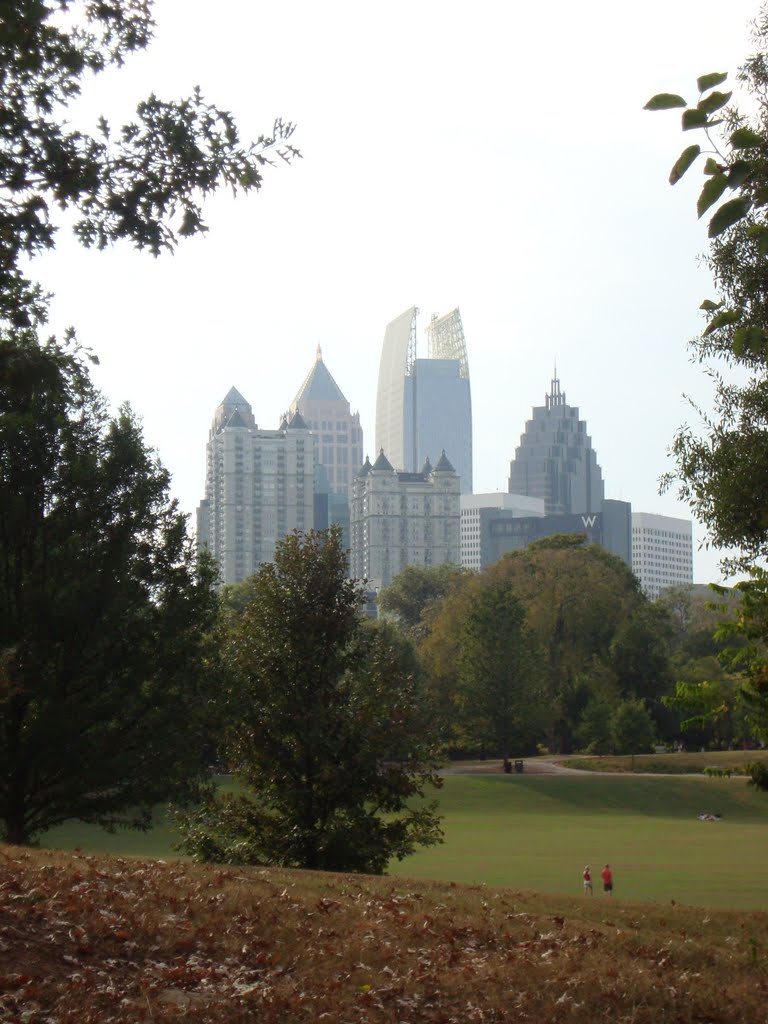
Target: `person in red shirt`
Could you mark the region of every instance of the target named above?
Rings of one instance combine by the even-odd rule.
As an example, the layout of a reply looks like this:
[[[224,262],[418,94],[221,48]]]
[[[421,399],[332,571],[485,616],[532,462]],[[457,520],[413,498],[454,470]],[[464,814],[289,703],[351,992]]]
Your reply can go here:
[[[584,868],[583,875],[583,886],[585,894],[589,893],[591,896],[593,893],[593,889],[589,864]]]
[[[611,895],[613,888],[613,883],[612,872],[609,864],[606,864],[601,873],[604,894]]]

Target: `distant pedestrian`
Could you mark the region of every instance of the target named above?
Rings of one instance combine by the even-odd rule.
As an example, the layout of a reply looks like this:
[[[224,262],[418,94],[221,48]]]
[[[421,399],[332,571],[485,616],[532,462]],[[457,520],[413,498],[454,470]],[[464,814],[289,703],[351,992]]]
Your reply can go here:
[[[583,886],[585,894],[589,893],[591,896],[593,893],[593,889],[590,868],[588,864],[584,869],[583,874]]]
[[[612,872],[609,864],[606,864],[601,873],[601,876],[603,884],[603,892],[607,895],[611,895],[613,890],[613,881]]]

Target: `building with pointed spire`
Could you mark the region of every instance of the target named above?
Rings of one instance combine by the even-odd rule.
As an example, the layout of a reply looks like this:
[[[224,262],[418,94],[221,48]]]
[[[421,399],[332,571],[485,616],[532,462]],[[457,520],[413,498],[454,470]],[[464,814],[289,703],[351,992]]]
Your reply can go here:
[[[460,532],[460,479],[443,450],[434,468],[428,458],[419,472],[396,471],[382,449],[373,465],[367,457],[354,480],[351,508],[351,575],[366,580],[375,592],[385,586],[408,565],[460,564],[461,555]]]
[[[363,460],[363,440],[359,412],[351,413],[350,405],[323,361],[321,347],[318,343],[315,361],[290,406],[290,413],[299,413],[315,436],[317,458],[326,471],[331,494],[351,495],[352,481]]]
[[[250,405],[233,386],[215,411],[206,448],[205,496],[197,509],[197,542],[200,549],[208,549],[218,562],[221,580],[225,585],[239,582],[257,571],[261,563],[273,560],[276,542],[294,529],[307,530],[314,526],[314,438],[299,412],[284,419],[278,430],[259,430]]]
[[[602,475],[584,420],[579,419],[579,408],[568,405],[555,370],[550,393],[545,395],[545,404],[533,409],[510,466],[508,489],[510,493],[544,499],[546,514],[599,514],[602,510],[604,491]]]
[[[470,383],[467,352],[459,308],[441,317],[434,315],[426,328],[428,358],[417,357],[417,309],[414,305],[386,326],[378,377],[376,419],[376,447],[387,452],[394,466],[400,471],[417,472],[427,458],[435,459],[442,450],[449,451],[464,494],[472,491],[472,423]]]

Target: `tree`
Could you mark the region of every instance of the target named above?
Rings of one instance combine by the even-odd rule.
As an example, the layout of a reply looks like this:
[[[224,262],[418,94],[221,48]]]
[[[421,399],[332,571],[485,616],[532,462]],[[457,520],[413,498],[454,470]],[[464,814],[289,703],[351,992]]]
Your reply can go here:
[[[587,753],[601,755],[608,753],[611,747],[611,718],[614,711],[607,702],[598,698],[592,698],[586,706],[577,730],[578,741],[587,749]]]
[[[423,566],[411,565],[402,570],[379,595],[378,604],[381,611],[396,618],[407,629],[413,631],[421,624],[423,615],[428,608],[443,598],[460,581],[468,575],[467,569],[447,563],[434,566]]]
[[[653,721],[642,700],[627,700],[619,704],[611,717],[610,726],[612,744],[615,754],[632,754],[632,770],[634,770],[634,754],[648,752],[653,744],[655,734]]]
[[[145,445],[138,422],[127,407],[110,421],[100,396],[92,388],[83,354],[71,345],[39,344],[33,332],[15,332],[12,337],[0,331],[0,746],[0,819],[5,840],[21,844],[71,817],[107,825],[148,826],[151,807],[160,800],[198,798],[205,773],[203,750],[212,730],[212,682],[207,641],[216,611],[212,567],[195,559],[184,519],[168,496],[168,475]]]
[[[671,447],[678,470],[666,478],[667,486],[677,479],[681,496],[688,501],[696,517],[706,525],[714,546],[742,550],[726,563],[731,569],[749,569],[755,560],[768,554],[768,479],[764,471],[768,460],[768,364],[766,356],[768,337],[768,124],[768,6],[762,6],[753,37],[758,50],[740,69],[736,79],[754,96],[754,114],[748,117],[732,103],[732,92],[716,88],[727,81],[726,73],[704,74],[697,80],[698,102],[690,107],[680,95],[663,93],[653,97],[645,107],[652,110],[683,108],[682,129],[704,132],[704,148],[697,143],[687,146],[672,168],[669,181],[674,185],[702,156],[704,183],[696,206],[699,216],[709,213],[710,249],[704,260],[712,271],[718,295],[701,303],[708,323],[700,336],[690,343],[697,360],[711,364],[709,371],[715,383],[714,415],[702,414],[703,436],[686,425],[679,429]],[[733,380],[727,379],[716,364],[741,371]]]
[[[200,198],[222,185],[246,192],[261,187],[261,168],[271,157],[288,160],[299,154],[289,142],[293,126],[276,121],[272,133],[251,144],[242,144],[232,115],[207,103],[197,88],[191,97],[167,102],[153,95],[138,105],[134,121],[114,130],[103,117],[93,135],[77,131],[67,122],[67,108],[80,93],[85,78],[122,63],[128,55],[147,46],[152,36],[151,0],[115,0],[106,4],[85,0],[5,0],[0,33],[0,182],[0,319],[12,326],[26,326],[44,317],[44,302],[26,276],[25,259],[55,245],[56,209],[74,209],[81,213],[73,228],[84,245],[102,248],[121,237],[156,254],[174,247],[178,237],[205,231]]]
[[[507,763],[510,757],[523,752],[535,734],[537,718],[541,718],[536,682],[536,664],[533,641],[525,625],[525,611],[508,584],[487,582],[473,589],[459,638],[458,663],[460,683],[476,741],[485,749],[490,748]]]
[[[551,752],[571,750],[581,714],[595,690],[607,697],[606,687],[613,689],[611,704],[618,695],[618,682],[611,660],[611,645],[620,626],[647,602],[635,577],[624,562],[598,546],[585,544],[583,537],[574,535],[548,538],[505,556],[487,571],[492,578],[507,581],[525,608],[527,625],[538,642],[540,663],[544,674],[543,703],[547,716],[546,740]],[[606,666],[614,677],[610,688],[606,678]]]
[[[346,561],[337,527],[303,536],[295,532],[278,543],[273,563],[263,565],[249,584],[250,600],[243,612],[228,619],[223,640],[224,659],[230,675],[231,719],[223,750],[246,789],[245,794],[217,796],[185,821],[183,849],[198,859],[240,863],[265,863],[313,869],[381,873],[392,857],[404,858],[418,845],[439,842],[440,834],[434,804],[421,801],[427,787],[439,784],[429,713],[417,678],[409,669],[407,649],[393,642],[389,630],[366,626],[360,616],[365,597],[362,584],[346,578]]]

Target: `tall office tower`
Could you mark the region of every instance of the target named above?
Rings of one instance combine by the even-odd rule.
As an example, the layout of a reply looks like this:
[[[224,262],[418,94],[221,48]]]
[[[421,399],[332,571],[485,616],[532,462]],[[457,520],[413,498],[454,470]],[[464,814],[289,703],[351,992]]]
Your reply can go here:
[[[675,585],[691,585],[693,581],[693,552],[692,521],[648,513],[636,513],[632,512],[632,568],[648,599],[655,600],[664,588]]]
[[[197,510],[197,540],[199,548],[208,548],[217,560],[223,584],[236,583],[257,571],[261,563],[273,560],[276,541],[294,529],[307,530],[313,527],[314,479],[314,439],[298,412],[276,430],[259,430],[250,405],[233,386],[216,410],[207,443],[205,496]]]
[[[604,483],[584,420],[579,419],[579,408],[568,405],[555,371],[550,393],[545,396],[545,406],[533,407],[533,417],[527,423],[511,464],[508,492],[542,498],[545,503],[546,514],[596,514],[601,512],[604,498]]]
[[[323,362],[321,348],[318,344],[314,363],[290,406],[291,414],[299,413],[316,438],[316,457],[326,471],[331,494],[350,494],[353,480],[363,461],[363,440],[359,412],[351,413],[350,405]]]
[[[428,460],[420,472],[396,472],[382,450],[372,466],[367,458],[354,483],[351,511],[352,550],[351,573],[353,577],[367,579],[372,589],[377,590],[386,585],[407,565],[459,564],[461,556],[460,535],[460,484],[458,476],[443,451],[434,469]]]
[[[386,451],[396,469],[414,473],[429,459],[436,460],[442,450],[448,451],[461,481],[461,492],[472,492],[472,425],[470,379],[464,333],[458,308],[441,317],[434,316],[426,328],[428,355],[426,359],[417,357],[417,308],[412,306],[386,327],[379,369],[376,418],[376,448]]]

